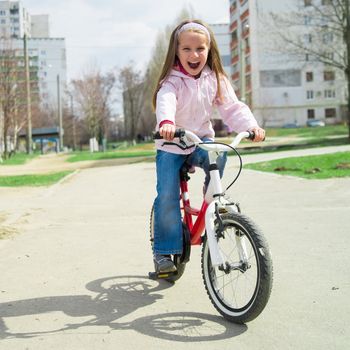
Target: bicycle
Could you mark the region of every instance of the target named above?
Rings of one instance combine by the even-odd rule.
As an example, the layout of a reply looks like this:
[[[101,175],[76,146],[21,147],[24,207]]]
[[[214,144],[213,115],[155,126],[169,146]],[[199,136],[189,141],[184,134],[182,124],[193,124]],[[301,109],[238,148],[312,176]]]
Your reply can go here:
[[[241,213],[241,209],[238,203],[233,201],[226,195],[226,191],[233,185],[241,174],[242,166],[242,160],[235,147],[245,138],[254,139],[254,134],[247,132],[239,133],[230,145],[217,142],[203,143],[194,133],[179,128],[174,135],[180,140],[176,142],[164,142],[185,149],[200,147],[208,151],[210,166],[210,182],[200,209],[193,208],[190,203],[188,186],[189,176],[189,167],[185,162],[180,171],[180,187],[179,191],[183,223],[183,254],[171,256],[178,271],[171,273],[165,273],[149,272],[149,279],[164,279],[170,282],[174,282],[182,276],[191,253],[191,245],[202,245],[201,260],[202,276],[207,293],[213,305],[222,316],[229,321],[242,324],[250,321],[257,317],[264,309],[269,299],[272,287],[273,273],[271,254],[266,240],[260,230],[251,219]],[[235,178],[224,192],[223,190],[216,160],[220,152],[226,152],[234,150],[240,161],[239,170]],[[151,243],[153,249],[154,225],[154,207],[151,211],[150,227]],[[158,132],[153,138],[161,138]]]

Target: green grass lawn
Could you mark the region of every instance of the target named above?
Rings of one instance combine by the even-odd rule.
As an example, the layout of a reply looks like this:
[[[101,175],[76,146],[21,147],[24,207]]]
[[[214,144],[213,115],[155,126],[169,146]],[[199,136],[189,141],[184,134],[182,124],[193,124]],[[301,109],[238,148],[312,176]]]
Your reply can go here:
[[[63,171],[59,172],[47,174],[27,175],[5,176],[0,176],[0,187],[9,187],[32,186],[48,186],[53,184],[57,182],[72,172],[73,171]]]
[[[244,165],[244,167],[250,169],[268,172],[284,175],[288,175],[301,177],[309,179],[324,179],[340,177],[350,177],[350,152],[340,152],[328,154],[279,159],[266,162],[262,162]]]
[[[316,138],[322,138],[326,137],[343,135],[344,137],[348,135],[348,129],[347,125],[342,124],[340,125],[328,125],[324,127],[311,127],[289,128],[270,128],[266,130],[266,137],[276,137],[293,136],[305,138],[307,137]]]
[[[137,150],[131,147],[127,150],[120,150],[104,152],[98,152],[94,153],[88,152],[82,152],[76,153],[69,157],[66,161],[72,162],[76,162],[90,160],[102,160],[106,159],[125,158],[133,158],[138,157],[155,156],[155,150],[146,150],[148,149],[143,150],[141,149]]]
[[[24,164],[28,161],[40,155],[39,153],[30,154],[30,155],[26,153],[16,153],[10,158],[5,160],[4,158],[2,162],[0,162],[0,168],[1,166],[2,165],[19,165]]]

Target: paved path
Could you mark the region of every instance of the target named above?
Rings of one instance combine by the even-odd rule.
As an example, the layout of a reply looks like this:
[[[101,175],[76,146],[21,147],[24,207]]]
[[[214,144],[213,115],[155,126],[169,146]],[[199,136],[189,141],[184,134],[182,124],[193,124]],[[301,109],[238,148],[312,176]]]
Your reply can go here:
[[[259,318],[244,326],[229,324],[218,315],[205,294],[200,272],[200,250],[195,248],[184,276],[173,286],[148,280],[147,273],[152,267],[148,238],[149,212],[154,194],[154,163],[141,163],[114,167],[104,167],[81,170],[60,184],[47,188],[21,189],[0,189],[0,220],[13,232],[9,239],[0,240],[0,350],[29,350],[149,349],[254,349],[306,349],[348,349],[350,334],[348,325],[350,321],[349,245],[350,179],[310,180],[261,173],[245,170],[231,193],[240,200],[243,210],[259,224],[268,237],[274,260],[274,288],[269,304]],[[195,193],[200,193],[202,177],[198,174],[190,181]],[[199,195],[193,197],[193,202],[199,202]],[[234,168],[229,164],[226,174]]]

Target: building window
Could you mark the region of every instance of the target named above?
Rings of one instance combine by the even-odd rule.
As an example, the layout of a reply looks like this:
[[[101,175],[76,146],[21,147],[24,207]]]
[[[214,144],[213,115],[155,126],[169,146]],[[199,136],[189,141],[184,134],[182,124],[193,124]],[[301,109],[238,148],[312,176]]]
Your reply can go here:
[[[231,40],[232,42],[236,42],[238,40],[237,31],[238,30],[236,30],[232,32],[231,36]]]
[[[329,32],[328,33],[324,33],[322,36],[322,40],[324,44],[325,42],[325,44],[333,42],[333,33]]]
[[[310,34],[305,34],[304,37],[305,44],[312,43],[312,35]]]
[[[223,55],[222,54],[221,59],[223,66],[228,67],[226,66],[230,66],[231,60],[231,56],[229,55]]]
[[[234,64],[233,66],[232,64],[232,72],[233,74],[237,72],[238,72],[239,69],[238,64]]]
[[[325,117],[328,118],[335,118],[336,116],[336,109],[334,108],[326,108],[325,111]]]
[[[312,90],[308,90],[307,93],[307,99],[310,100],[310,99],[314,99],[314,91]]]
[[[236,46],[233,50],[232,48],[231,55],[233,59],[235,57],[238,56],[238,47]]]
[[[324,93],[324,97],[327,98],[335,98],[335,90],[325,90]]]
[[[2,24],[6,24],[6,20],[5,19],[1,19],[0,22]]]
[[[324,80],[327,81],[334,81],[335,79],[335,72],[333,71],[324,71]]]
[[[247,17],[242,23],[241,26],[242,34],[243,36],[248,32],[249,28],[249,21]]]
[[[325,56],[328,60],[333,61],[334,59],[334,53],[333,52],[329,52],[325,54]]]
[[[313,109],[308,109],[307,112],[307,119],[315,119],[315,110]]]
[[[15,7],[11,9],[10,10],[10,14],[13,15],[17,15],[19,13],[19,9]]]
[[[312,82],[313,80],[313,72],[306,72],[306,81],[308,82]]]
[[[6,11],[4,10],[0,10],[0,16],[5,16],[6,15]]]
[[[313,5],[312,4],[312,0],[304,0],[304,3],[305,7]]]
[[[304,24],[306,25],[310,25],[311,23],[311,17],[309,16],[304,16]]]

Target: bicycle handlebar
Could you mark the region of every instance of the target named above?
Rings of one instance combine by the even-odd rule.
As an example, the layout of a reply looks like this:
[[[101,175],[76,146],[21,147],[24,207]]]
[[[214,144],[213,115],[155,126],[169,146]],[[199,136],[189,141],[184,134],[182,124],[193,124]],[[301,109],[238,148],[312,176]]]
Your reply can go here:
[[[197,146],[208,151],[221,152],[225,151],[229,151],[236,147],[244,138],[252,140],[255,138],[255,133],[251,131],[242,132],[236,135],[231,144],[227,145],[220,143],[203,142],[197,135],[190,131],[183,129],[176,129],[174,138],[180,138],[180,143],[172,142],[164,142],[164,144],[177,146],[184,150]],[[164,139],[159,133],[158,131],[153,134],[153,139]],[[183,139],[186,138],[193,143],[189,146]]]

